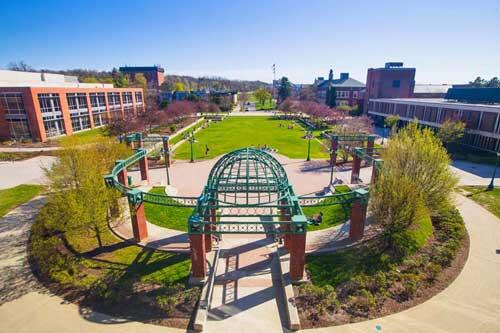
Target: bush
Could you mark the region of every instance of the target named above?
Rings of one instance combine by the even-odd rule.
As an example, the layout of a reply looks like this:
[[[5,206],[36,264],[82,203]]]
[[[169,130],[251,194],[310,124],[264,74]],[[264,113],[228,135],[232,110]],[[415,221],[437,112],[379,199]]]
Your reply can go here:
[[[365,289],[361,289],[357,295],[349,297],[347,305],[349,307],[345,310],[352,314],[359,316],[367,316],[368,312],[369,312],[376,307],[376,300],[373,294],[369,291]]]
[[[309,308],[314,309],[317,313],[317,315],[324,315],[327,311],[332,312],[340,306],[335,290],[332,286],[328,285],[322,287],[311,284],[304,284],[299,287],[300,296],[299,296],[308,306]]]

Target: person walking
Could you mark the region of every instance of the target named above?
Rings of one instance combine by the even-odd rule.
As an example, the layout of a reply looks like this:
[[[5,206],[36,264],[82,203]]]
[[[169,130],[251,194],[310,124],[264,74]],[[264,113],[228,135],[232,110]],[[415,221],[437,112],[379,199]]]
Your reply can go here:
[[[208,146],[209,145],[205,145],[205,156],[208,156],[210,150]]]

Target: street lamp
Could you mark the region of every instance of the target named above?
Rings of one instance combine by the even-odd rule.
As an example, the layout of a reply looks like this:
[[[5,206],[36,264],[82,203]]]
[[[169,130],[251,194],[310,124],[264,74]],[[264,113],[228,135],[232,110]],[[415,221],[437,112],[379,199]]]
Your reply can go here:
[[[384,140],[387,126],[384,122],[384,125],[382,129],[382,140],[381,144],[383,147],[384,143]]]
[[[331,165],[330,180],[329,184],[330,186],[333,182],[334,167],[335,163],[330,163]],[[331,147],[330,152],[330,160],[332,160],[332,156],[335,152],[335,149],[332,149]]]
[[[498,152],[496,152],[496,157],[494,170],[492,176],[491,181],[487,188],[487,190],[493,190],[494,188],[494,183],[496,175],[497,165],[498,167],[498,161],[500,153]]]
[[[306,134],[306,138],[308,139],[308,152],[306,161],[310,161],[310,154],[311,140],[313,136],[312,133],[312,131],[308,130]]]
[[[190,132],[190,136],[189,136],[188,140],[190,144],[190,161],[191,163],[194,162],[194,154],[193,145],[195,141],[194,133],[192,132]]]

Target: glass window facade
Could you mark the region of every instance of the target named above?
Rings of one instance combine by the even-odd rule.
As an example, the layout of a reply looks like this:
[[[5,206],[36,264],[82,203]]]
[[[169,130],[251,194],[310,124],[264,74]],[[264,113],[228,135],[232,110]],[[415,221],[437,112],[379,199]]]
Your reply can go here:
[[[143,103],[143,97],[142,92],[135,92],[136,103],[138,104]]]
[[[65,134],[66,132],[62,118],[63,118],[59,96],[59,94],[55,93],[42,93],[38,95],[38,99],[42,115],[43,122],[47,137],[57,136]]]
[[[125,92],[123,93],[122,94],[122,100],[124,105],[132,105],[133,101],[132,100],[132,93],[130,92]]]

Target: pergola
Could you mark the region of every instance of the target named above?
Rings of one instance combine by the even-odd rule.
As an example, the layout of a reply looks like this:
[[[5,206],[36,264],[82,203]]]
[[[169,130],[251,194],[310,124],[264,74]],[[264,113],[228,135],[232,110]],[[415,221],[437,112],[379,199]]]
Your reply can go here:
[[[293,279],[302,279],[304,273],[307,220],[301,209],[298,198],[289,182],[285,171],[279,162],[269,154],[261,150],[250,148],[245,148],[231,152],[224,156],[215,164],[210,173],[206,186],[198,200],[198,204],[189,220],[189,232],[191,244],[192,274],[194,278],[204,278],[207,272],[205,260],[206,252],[211,251],[212,237],[219,237],[223,234],[274,234],[284,238],[285,247],[290,253],[290,274]]]

